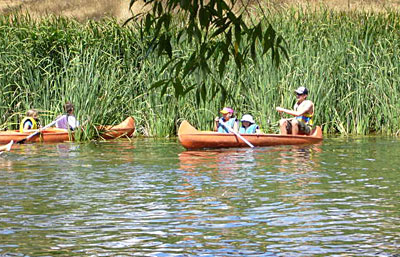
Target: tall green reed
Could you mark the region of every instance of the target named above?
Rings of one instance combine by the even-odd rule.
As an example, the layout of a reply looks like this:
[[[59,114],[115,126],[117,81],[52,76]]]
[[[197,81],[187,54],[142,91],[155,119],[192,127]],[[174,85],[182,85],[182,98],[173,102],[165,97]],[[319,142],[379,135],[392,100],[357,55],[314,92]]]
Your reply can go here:
[[[87,128],[76,136],[82,141],[96,136],[95,124],[116,124],[130,114],[136,119],[137,135],[154,136],[174,136],[181,120],[187,119],[200,129],[212,129],[213,119],[224,105],[232,106],[239,116],[248,113],[252,114],[265,132],[277,132],[277,122],[281,116],[275,111],[275,106],[292,107],[295,100],[293,90],[301,85],[310,89],[309,97],[316,104],[315,123],[321,125],[326,133],[358,134],[379,133],[395,133],[399,131],[400,108],[398,83],[399,79],[399,33],[400,15],[394,12],[382,13],[349,13],[333,12],[323,9],[312,13],[299,9],[291,9],[284,12],[274,11],[269,14],[270,21],[286,40],[290,58],[283,61],[279,69],[273,67],[269,58],[262,59],[257,63],[250,62],[239,74],[234,71],[234,64],[228,62],[227,73],[221,79],[212,74],[205,81],[205,91],[198,86],[183,98],[176,99],[172,88],[167,89],[164,95],[160,98],[161,89],[150,90],[150,84],[168,76],[168,69],[159,73],[167,58],[148,54],[146,38],[143,38],[135,24],[123,28],[115,20],[81,23],[66,18],[52,17],[37,21],[18,14],[0,18],[0,128],[15,128],[26,110],[32,108],[40,109],[42,124],[47,124],[63,111],[62,106],[67,100],[74,103],[78,118]],[[189,44],[181,44],[176,53],[186,58],[195,47]],[[193,75],[183,82],[185,86],[198,85],[198,79]],[[224,84],[223,89],[211,84]],[[200,100],[205,92],[206,101]]]

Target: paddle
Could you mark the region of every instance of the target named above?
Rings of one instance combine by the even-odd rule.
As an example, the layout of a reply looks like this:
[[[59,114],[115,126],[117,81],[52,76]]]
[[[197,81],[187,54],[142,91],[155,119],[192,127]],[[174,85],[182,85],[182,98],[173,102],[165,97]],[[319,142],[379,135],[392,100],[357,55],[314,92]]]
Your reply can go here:
[[[0,154],[4,152],[2,151],[10,151],[12,146],[14,142],[12,139],[7,145],[1,146],[0,147]]]
[[[38,134],[43,130],[44,130],[52,126],[57,122],[63,118],[63,116],[60,117],[44,127],[36,131],[25,138],[16,142],[16,143],[21,144],[22,144],[26,141]]]
[[[238,133],[233,130],[233,129],[228,126],[220,119],[219,118],[219,123],[226,128],[232,133],[233,133],[243,141],[250,147],[252,148],[254,147],[251,143]]]

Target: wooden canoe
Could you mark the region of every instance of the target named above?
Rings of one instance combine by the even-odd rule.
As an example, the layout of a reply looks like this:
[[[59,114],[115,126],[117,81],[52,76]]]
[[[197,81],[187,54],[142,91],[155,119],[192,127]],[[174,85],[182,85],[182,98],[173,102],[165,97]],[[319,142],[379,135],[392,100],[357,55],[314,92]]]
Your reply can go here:
[[[133,117],[129,117],[126,119],[121,123],[117,125],[113,126],[109,125],[105,126],[100,126],[96,128],[99,130],[100,136],[101,138],[106,139],[114,139],[124,137],[131,137],[135,130],[135,123]]]
[[[135,129],[135,123],[133,117],[128,117],[126,120],[119,124],[114,126],[98,126],[97,128],[101,137],[105,139],[113,139],[123,137],[131,137]],[[73,141],[73,133],[68,133],[67,129],[51,128],[47,128],[37,135],[33,137],[25,142],[58,142]],[[0,131],[0,143],[7,143],[11,141],[17,142],[25,138],[38,130],[30,130],[23,132],[18,131],[20,130],[9,130],[7,131]]]
[[[214,148],[248,147],[250,147],[233,133],[221,133],[209,131],[200,131],[195,128],[187,121],[183,121],[180,126],[178,132],[179,142],[187,149]],[[313,131],[311,135],[299,135],[295,136],[291,135],[269,134],[240,134],[254,146],[264,146],[287,145],[314,144],[322,141],[323,139],[321,127],[317,126]]]

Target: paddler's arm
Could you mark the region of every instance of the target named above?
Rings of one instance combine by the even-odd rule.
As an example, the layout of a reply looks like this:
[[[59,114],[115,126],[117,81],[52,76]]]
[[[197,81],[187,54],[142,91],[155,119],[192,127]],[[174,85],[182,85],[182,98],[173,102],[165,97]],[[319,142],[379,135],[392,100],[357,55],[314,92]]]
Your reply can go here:
[[[217,131],[218,130],[219,118],[220,117],[216,117],[214,120],[214,131]]]
[[[291,110],[286,109],[281,107],[276,107],[276,110],[279,112],[283,112],[296,117],[301,116],[309,111],[310,108],[312,108],[312,104],[311,103],[307,103],[304,107],[297,111]]]
[[[237,119],[234,123],[233,128],[233,132],[234,130],[237,134],[239,130],[238,122]]]

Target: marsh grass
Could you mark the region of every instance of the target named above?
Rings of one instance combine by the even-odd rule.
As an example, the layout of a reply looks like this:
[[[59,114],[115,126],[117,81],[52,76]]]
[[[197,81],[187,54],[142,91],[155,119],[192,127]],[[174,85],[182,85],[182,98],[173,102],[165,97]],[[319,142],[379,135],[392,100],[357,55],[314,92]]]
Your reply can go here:
[[[309,98],[316,103],[315,123],[321,125],[325,133],[357,134],[380,133],[396,134],[400,129],[399,72],[400,15],[395,12],[382,13],[334,12],[322,9],[316,12],[307,12],[300,9],[292,9],[284,12],[275,11],[269,14],[270,21],[285,38],[289,52],[289,60],[283,60],[279,70],[273,67],[269,58],[264,58],[255,63],[248,61],[248,65],[239,73],[234,72],[234,64],[228,64],[227,73],[220,78],[212,74],[205,81],[205,90],[201,90],[198,77],[192,76],[183,82],[184,86],[198,85],[183,98],[175,99],[173,88],[168,88],[160,98],[161,88],[150,90],[150,85],[169,75],[167,69],[159,73],[168,58],[147,53],[147,39],[142,37],[136,24],[122,28],[114,19],[98,22],[90,21],[83,24],[67,18],[49,17],[35,22],[28,16],[18,14],[0,17],[0,129],[15,129],[26,110],[34,108],[39,110],[43,126],[52,121],[61,111],[66,100],[74,103],[78,119],[85,124],[85,129],[77,135],[79,141],[95,138],[97,131],[93,128],[99,124],[117,124],[130,114],[136,119],[137,135],[166,137],[176,135],[177,126],[183,119],[187,119],[200,129],[211,129],[213,120],[224,105],[231,106],[236,110],[239,117],[247,113],[252,114],[264,132],[277,132],[277,122],[280,117],[275,110],[276,105],[291,108],[295,100],[293,90],[301,85],[310,89]],[[179,45],[176,53],[185,57],[194,49],[192,45]],[[223,90],[218,84],[225,85]]]

